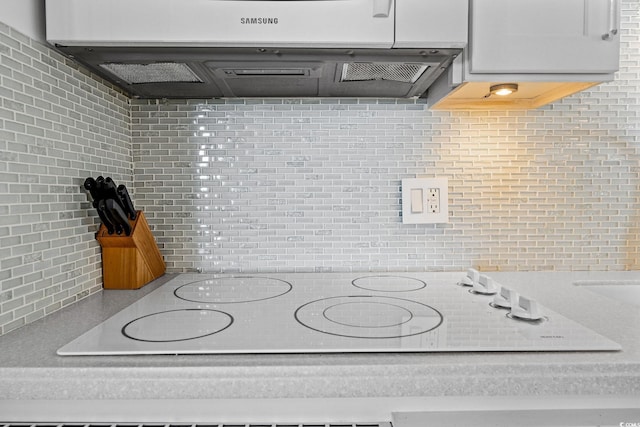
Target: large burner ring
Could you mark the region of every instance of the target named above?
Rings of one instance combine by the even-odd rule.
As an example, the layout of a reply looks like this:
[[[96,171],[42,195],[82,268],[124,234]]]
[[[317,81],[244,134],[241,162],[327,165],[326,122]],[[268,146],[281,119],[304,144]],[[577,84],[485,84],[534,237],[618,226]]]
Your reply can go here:
[[[294,314],[295,319],[302,325],[315,331],[331,335],[352,338],[379,339],[387,339],[407,337],[426,333],[436,328],[442,324],[443,318],[442,314],[430,306],[414,301],[406,299],[382,296],[338,296],[315,300],[303,305],[296,310]]]

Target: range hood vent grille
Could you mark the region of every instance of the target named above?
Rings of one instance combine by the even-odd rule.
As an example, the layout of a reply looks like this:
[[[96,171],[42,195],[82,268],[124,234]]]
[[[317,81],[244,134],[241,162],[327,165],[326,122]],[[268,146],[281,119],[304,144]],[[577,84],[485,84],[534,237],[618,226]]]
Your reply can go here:
[[[298,69],[271,69],[258,68],[254,69],[225,69],[224,72],[227,76],[242,77],[259,77],[263,76],[270,77],[282,77],[293,76],[297,77],[304,76],[308,76],[311,74],[309,70],[300,68]]]
[[[131,96],[139,98],[169,98],[300,97],[352,97],[411,98],[425,96],[428,88],[452,62],[459,49],[443,49],[429,50],[413,48],[375,49],[303,48],[289,47],[262,49],[247,47],[93,46],[59,46],[58,49],[124,90]]]
[[[344,64],[341,81],[368,81],[383,80],[400,82],[405,83],[415,83],[420,77],[429,67],[423,64],[407,63],[372,63],[357,62]]]
[[[130,84],[159,83],[177,83],[181,82],[196,83],[203,81],[185,64],[169,62],[161,63],[139,64],[131,63],[114,63],[100,64],[100,66],[120,79]]]

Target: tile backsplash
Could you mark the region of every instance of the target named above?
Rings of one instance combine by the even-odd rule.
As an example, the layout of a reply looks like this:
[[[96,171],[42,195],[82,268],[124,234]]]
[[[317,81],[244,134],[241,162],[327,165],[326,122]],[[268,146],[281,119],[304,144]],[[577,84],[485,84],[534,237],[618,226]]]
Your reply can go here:
[[[100,248],[94,238],[98,220],[81,185],[85,177],[103,174],[129,186],[137,208],[145,211],[170,271],[234,272],[462,270],[472,265],[484,270],[617,270],[640,269],[640,21],[638,0],[623,1],[621,68],[616,80],[533,111],[433,112],[420,100],[356,99],[271,99],[133,100],[41,44],[0,23],[0,335],[101,290]],[[402,225],[400,179],[419,176],[449,178],[449,224]]]
[[[539,110],[516,112],[429,112],[422,100],[264,99],[165,101],[133,101],[132,114],[135,195],[138,206],[146,211],[171,271],[256,272],[374,270],[461,270],[473,265],[485,270],[612,270],[638,267],[638,126],[624,114],[630,108],[615,96],[616,86],[607,85]],[[401,224],[401,179],[415,176],[449,177],[450,223],[434,225]]]
[[[132,165],[130,141],[130,109],[127,97],[94,78],[47,47],[0,23],[0,333],[5,333],[68,305],[90,294],[101,290],[102,278],[100,249],[94,238],[97,223],[95,212],[91,214],[89,200],[81,187],[85,177],[104,174],[124,183],[131,183]]]

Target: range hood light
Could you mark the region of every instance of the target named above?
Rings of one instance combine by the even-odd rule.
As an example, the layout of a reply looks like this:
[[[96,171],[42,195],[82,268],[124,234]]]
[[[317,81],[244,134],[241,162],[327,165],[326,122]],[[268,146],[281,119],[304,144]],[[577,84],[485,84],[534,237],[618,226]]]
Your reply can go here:
[[[510,83],[511,84],[502,84],[494,85],[490,87],[490,94],[494,95],[503,96],[507,96],[512,94],[518,91],[518,86],[519,85]]]

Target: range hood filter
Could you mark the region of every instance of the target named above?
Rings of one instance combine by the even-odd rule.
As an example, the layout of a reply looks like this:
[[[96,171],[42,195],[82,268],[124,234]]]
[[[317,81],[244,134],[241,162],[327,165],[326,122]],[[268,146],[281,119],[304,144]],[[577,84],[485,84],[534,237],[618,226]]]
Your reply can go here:
[[[356,62],[354,63],[347,63],[343,65],[343,69],[341,81],[370,81],[381,80],[394,81],[404,83],[415,83],[420,77],[429,67],[423,64],[407,63],[372,63]]]
[[[194,83],[203,82],[186,64],[169,62],[162,63],[139,64],[131,63],[114,63],[100,64],[100,66],[120,79],[130,84],[159,83],[177,83],[181,82]]]

